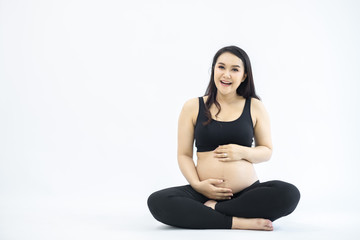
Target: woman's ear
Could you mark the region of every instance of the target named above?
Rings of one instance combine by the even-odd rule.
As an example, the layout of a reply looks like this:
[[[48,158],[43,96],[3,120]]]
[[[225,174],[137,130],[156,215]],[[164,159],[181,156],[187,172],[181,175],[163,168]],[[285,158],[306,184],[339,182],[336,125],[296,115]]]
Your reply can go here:
[[[242,81],[240,82],[244,82],[246,80],[247,76],[247,74],[245,73]]]

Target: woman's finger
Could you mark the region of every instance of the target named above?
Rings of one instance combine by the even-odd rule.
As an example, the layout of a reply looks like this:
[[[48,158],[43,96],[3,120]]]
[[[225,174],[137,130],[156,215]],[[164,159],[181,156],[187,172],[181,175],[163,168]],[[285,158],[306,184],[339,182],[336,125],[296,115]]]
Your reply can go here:
[[[218,148],[214,150],[214,153],[219,154],[223,153],[224,151],[222,149],[218,149]]]
[[[234,195],[231,193],[225,193],[221,194],[218,194],[219,197],[231,197]]]
[[[216,190],[215,191],[219,193],[232,193],[232,190],[229,188],[216,187]]]
[[[228,157],[228,153],[227,152],[223,152],[221,153],[217,153],[216,152],[215,157],[220,158],[227,158]]]
[[[234,196],[232,195],[219,195],[214,198],[225,200],[226,199],[230,199]]]
[[[218,148],[222,150],[223,150],[223,151],[228,149],[228,146],[226,145],[220,145]]]
[[[226,149],[224,146],[219,146],[213,151],[216,153],[222,153],[227,150]]]

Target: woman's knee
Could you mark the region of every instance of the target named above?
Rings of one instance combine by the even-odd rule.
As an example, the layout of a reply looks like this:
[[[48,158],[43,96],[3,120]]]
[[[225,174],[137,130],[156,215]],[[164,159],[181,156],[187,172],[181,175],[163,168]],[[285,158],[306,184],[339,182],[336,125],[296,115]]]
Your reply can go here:
[[[176,196],[181,196],[181,193],[179,189],[175,187],[171,188],[169,188],[157,191],[153,193],[149,196],[147,201],[148,207],[150,211],[154,218],[161,222],[166,223],[167,223],[174,211],[176,211]]]
[[[166,191],[162,190],[160,190],[153,193],[148,197],[147,204],[150,211],[155,218],[158,218],[162,211],[162,208],[165,204],[166,199],[168,198],[168,194],[166,194]]]
[[[283,198],[283,204],[287,209],[287,214],[289,214],[294,211],[297,206],[301,196],[300,192],[296,186],[290,183],[282,182],[280,187]]]

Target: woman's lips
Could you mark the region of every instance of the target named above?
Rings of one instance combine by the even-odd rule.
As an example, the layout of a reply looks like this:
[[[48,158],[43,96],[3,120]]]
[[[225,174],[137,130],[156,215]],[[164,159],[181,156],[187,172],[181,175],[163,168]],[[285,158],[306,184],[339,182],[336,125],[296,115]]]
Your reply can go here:
[[[231,85],[233,83],[226,81],[220,80],[221,85],[226,87]]]

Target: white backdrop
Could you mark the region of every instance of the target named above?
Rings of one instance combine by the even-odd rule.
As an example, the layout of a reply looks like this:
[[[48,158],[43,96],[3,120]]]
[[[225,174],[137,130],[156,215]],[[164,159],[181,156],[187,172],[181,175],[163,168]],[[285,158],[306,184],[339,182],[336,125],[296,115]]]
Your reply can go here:
[[[72,201],[80,203],[73,210],[80,206],[87,206],[83,199],[98,199],[98,208],[106,208],[110,211],[139,211],[147,213],[146,198],[151,192],[163,188],[187,183],[178,169],[176,158],[177,120],[183,103],[190,98],[203,95],[209,80],[211,60],[217,50],[228,45],[237,45],[247,52],[251,59],[256,89],[271,117],[274,151],[271,161],[255,166],[261,181],[279,179],[293,183],[298,186],[302,194],[299,211],[350,211],[358,213],[360,208],[356,204],[360,199],[358,191],[360,158],[358,152],[360,128],[359,106],[360,56],[359,1],[174,1],[147,1],[23,0],[0,0],[0,165],[1,229],[9,228],[10,224],[5,218],[18,209],[26,209],[27,200],[49,202],[61,199],[64,206],[71,206]]]

